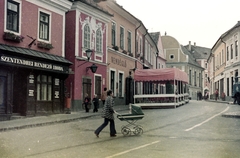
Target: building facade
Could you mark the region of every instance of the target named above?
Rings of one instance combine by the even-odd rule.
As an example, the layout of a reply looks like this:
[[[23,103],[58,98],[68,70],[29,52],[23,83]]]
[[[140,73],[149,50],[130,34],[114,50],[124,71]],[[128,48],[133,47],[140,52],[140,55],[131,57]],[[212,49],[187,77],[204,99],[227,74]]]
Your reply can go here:
[[[65,59],[65,14],[71,6],[70,2],[65,0],[53,1],[42,1],[38,0],[34,1],[26,0],[2,0],[0,3],[0,10],[1,14],[0,23],[0,50],[0,115],[2,120],[8,119],[15,114],[27,116],[31,116],[56,113],[60,113],[64,111],[64,83],[69,74],[69,67],[72,63]]]
[[[215,44],[212,49],[212,55],[210,59],[208,60],[212,62],[212,68],[214,76],[211,78],[212,88],[212,92],[210,93],[214,94],[214,89],[219,89],[220,93],[224,92],[228,101],[234,95],[233,92],[233,85],[239,81],[240,62],[239,53],[240,28],[240,22],[238,21],[235,25],[226,32],[222,34]]]
[[[100,98],[102,92],[107,83],[107,74],[108,60],[109,56],[107,53],[107,44],[108,24],[112,15],[106,11],[97,6],[97,4],[91,1],[74,1],[71,9],[66,15],[66,58],[72,62],[73,64],[71,68],[74,73],[69,76],[66,83],[67,95],[71,100],[71,108],[74,112],[82,109],[82,105],[86,92],[92,101],[94,94],[97,94],[98,98]],[[91,54],[88,58],[87,53],[91,52]],[[97,68],[96,72],[91,70]]]
[[[198,93],[198,92],[202,92],[202,73],[204,69],[196,61],[194,57],[190,54],[195,52],[189,51],[192,48],[188,49],[187,48],[179,44],[179,42],[174,38],[170,36],[166,35],[163,36],[161,36],[162,40],[163,47],[167,62],[166,61],[166,66],[170,68],[171,67],[175,67],[187,73],[189,77],[189,81],[187,93],[189,93],[189,97],[192,99],[197,99]]]

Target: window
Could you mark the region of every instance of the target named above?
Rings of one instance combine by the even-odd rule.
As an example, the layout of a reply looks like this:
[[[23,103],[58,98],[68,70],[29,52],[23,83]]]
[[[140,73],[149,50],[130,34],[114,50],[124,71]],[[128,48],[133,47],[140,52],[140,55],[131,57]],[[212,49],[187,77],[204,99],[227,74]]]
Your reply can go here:
[[[205,63],[205,67],[207,70],[207,63]]]
[[[142,39],[140,37],[139,46],[140,44],[139,48],[140,50],[139,51],[141,55],[142,53]]]
[[[235,41],[235,56],[238,56],[238,41]]]
[[[123,51],[124,49],[124,28],[122,27],[120,27],[120,47]]]
[[[112,71],[111,69],[110,76],[110,87],[113,92],[115,92],[115,71]]]
[[[227,46],[227,62],[229,59],[229,46]]]
[[[233,59],[233,44],[231,44],[231,59]]]
[[[49,15],[45,13],[41,12],[40,13],[39,31],[39,38],[43,40],[49,40]]]
[[[90,49],[90,28],[88,24],[87,23],[84,27],[84,46],[85,50],[86,48]]]
[[[119,73],[119,97],[124,97],[123,94],[124,94],[123,91],[123,73]]]
[[[116,46],[116,24],[112,22],[112,46]]]
[[[191,83],[192,81],[191,82],[192,77],[192,73],[190,69],[189,72],[189,85],[193,84]]]
[[[102,52],[102,35],[100,30],[99,28],[96,32],[96,51],[98,52]]]
[[[174,59],[174,55],[172,55],[174,54],[170,55],[170,59]]]
[[[15,32],[19,32],[19,3],[17,3],[13,1],[8,0],[7,3],[7,20],[6,25],[7,25],[6,27],[7,29]]]
[[[128,52],[131,53],[131,32],[128,31],[128,35],[127,39],[128,43]]]
[[[196,77],[197,79],[196,71],[194,71],[194,85],[197,86],[196,83]]]
[[[52,99],[52,78],[51,76],[43,75],[38,75],[37,80],[37,100],[40,101],[51,101]]]

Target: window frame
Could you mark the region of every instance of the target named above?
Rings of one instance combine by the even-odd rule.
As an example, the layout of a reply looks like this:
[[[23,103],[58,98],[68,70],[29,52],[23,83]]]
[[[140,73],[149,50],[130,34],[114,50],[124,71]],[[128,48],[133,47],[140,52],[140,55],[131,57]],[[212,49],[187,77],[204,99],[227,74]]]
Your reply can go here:
[[[102,49],[103,48],[102,45],[103,41],[102,43],[103,40],[102,33],[100,29],[100,28],[96,30],[96,52],[98,53],[102,53],[103,52]]]
[[[128,33],[127,38],[128,48],[128,52],[131,53],[131,48],[132,50],[131,46],[132,48],[131,44],[131,41],[132,37],[131,39],[132,34],[129,30]]]
[[[6,30],[12,31],[18,33],[19,33],[20,29],[20,18],[18,17],[22,17],[20,15],[20,3],[10,0],[7,0],[6,7],[6,18],[5,16],[6,21],[6,25],[5,26]],[[9,13],[15,13],[17,15],[17,19],[16,24],[17,22],[16,26],[16,29],[10,28],[8,27],[9,21]],[[15,12],[12,10],[8,9],[8,3],[9,3],[13,4],[17,6],[17,12]]]
[[[111,35],[112,40],[111,41],[112,46],[116,46],[116,23],[112,22],[111,31],[112,34]]]
[[[39,25],[38,38],[41,40],[46,41],[50,41],[50,25],[51,27],[50,23],[51,17],[50,19],[50,14],[47,13],[43,11],[39,11]],[[41,21],[41,17],[42,15],[46,16],[48,18],[48,22]],[[47,30],[45,27],[43,33],[48,35],[46,35],[48,37],[44,37],[46,36],[44,35],[42,35],[41,31],[42,25],[45,26],[47,26]]]
[[[43,74],[39,74],[37,77],[37,101],[52,101],[53,99],[53,93],[52,95],[53,87],[53,77],[50,75]],[[46,77],[46,81],[43,80],[43,77]]]
[[[84,24],[83,33],[83,47],[86,49],[90,49],[91,38],[90,35],[91,34],[90,27],[87,23],[85,26]]]
[[[125,32],[123,27],[120,27],[120,47],[123,51],[124,49],[124,32]]]

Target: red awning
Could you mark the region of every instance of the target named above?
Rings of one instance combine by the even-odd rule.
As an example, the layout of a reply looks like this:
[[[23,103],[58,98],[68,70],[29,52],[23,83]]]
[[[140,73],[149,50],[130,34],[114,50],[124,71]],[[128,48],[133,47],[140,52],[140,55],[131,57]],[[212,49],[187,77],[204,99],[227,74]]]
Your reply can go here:
[[[141,81],[148,82],[146,81],[153,82],[158,82],[175,81],[173,80],[181,81],[185,83],[188,83],[188,77],[186,73],[177,68],[166,68],[162,69],[137,69],[134,74],[134,80],[139,82]]]

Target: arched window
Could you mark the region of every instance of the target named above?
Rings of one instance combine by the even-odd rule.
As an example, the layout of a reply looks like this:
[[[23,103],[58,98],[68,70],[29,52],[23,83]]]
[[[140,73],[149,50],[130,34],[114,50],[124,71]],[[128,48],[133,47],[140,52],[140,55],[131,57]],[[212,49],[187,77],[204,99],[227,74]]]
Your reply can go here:
[[[84,28],[84,48],[86,48],[90,49],[90,29],[89,25],[85,25]]]
[[[100,30],[99,28],[96,32],[96,51],[98,52],[102,52],[102,35]]]

